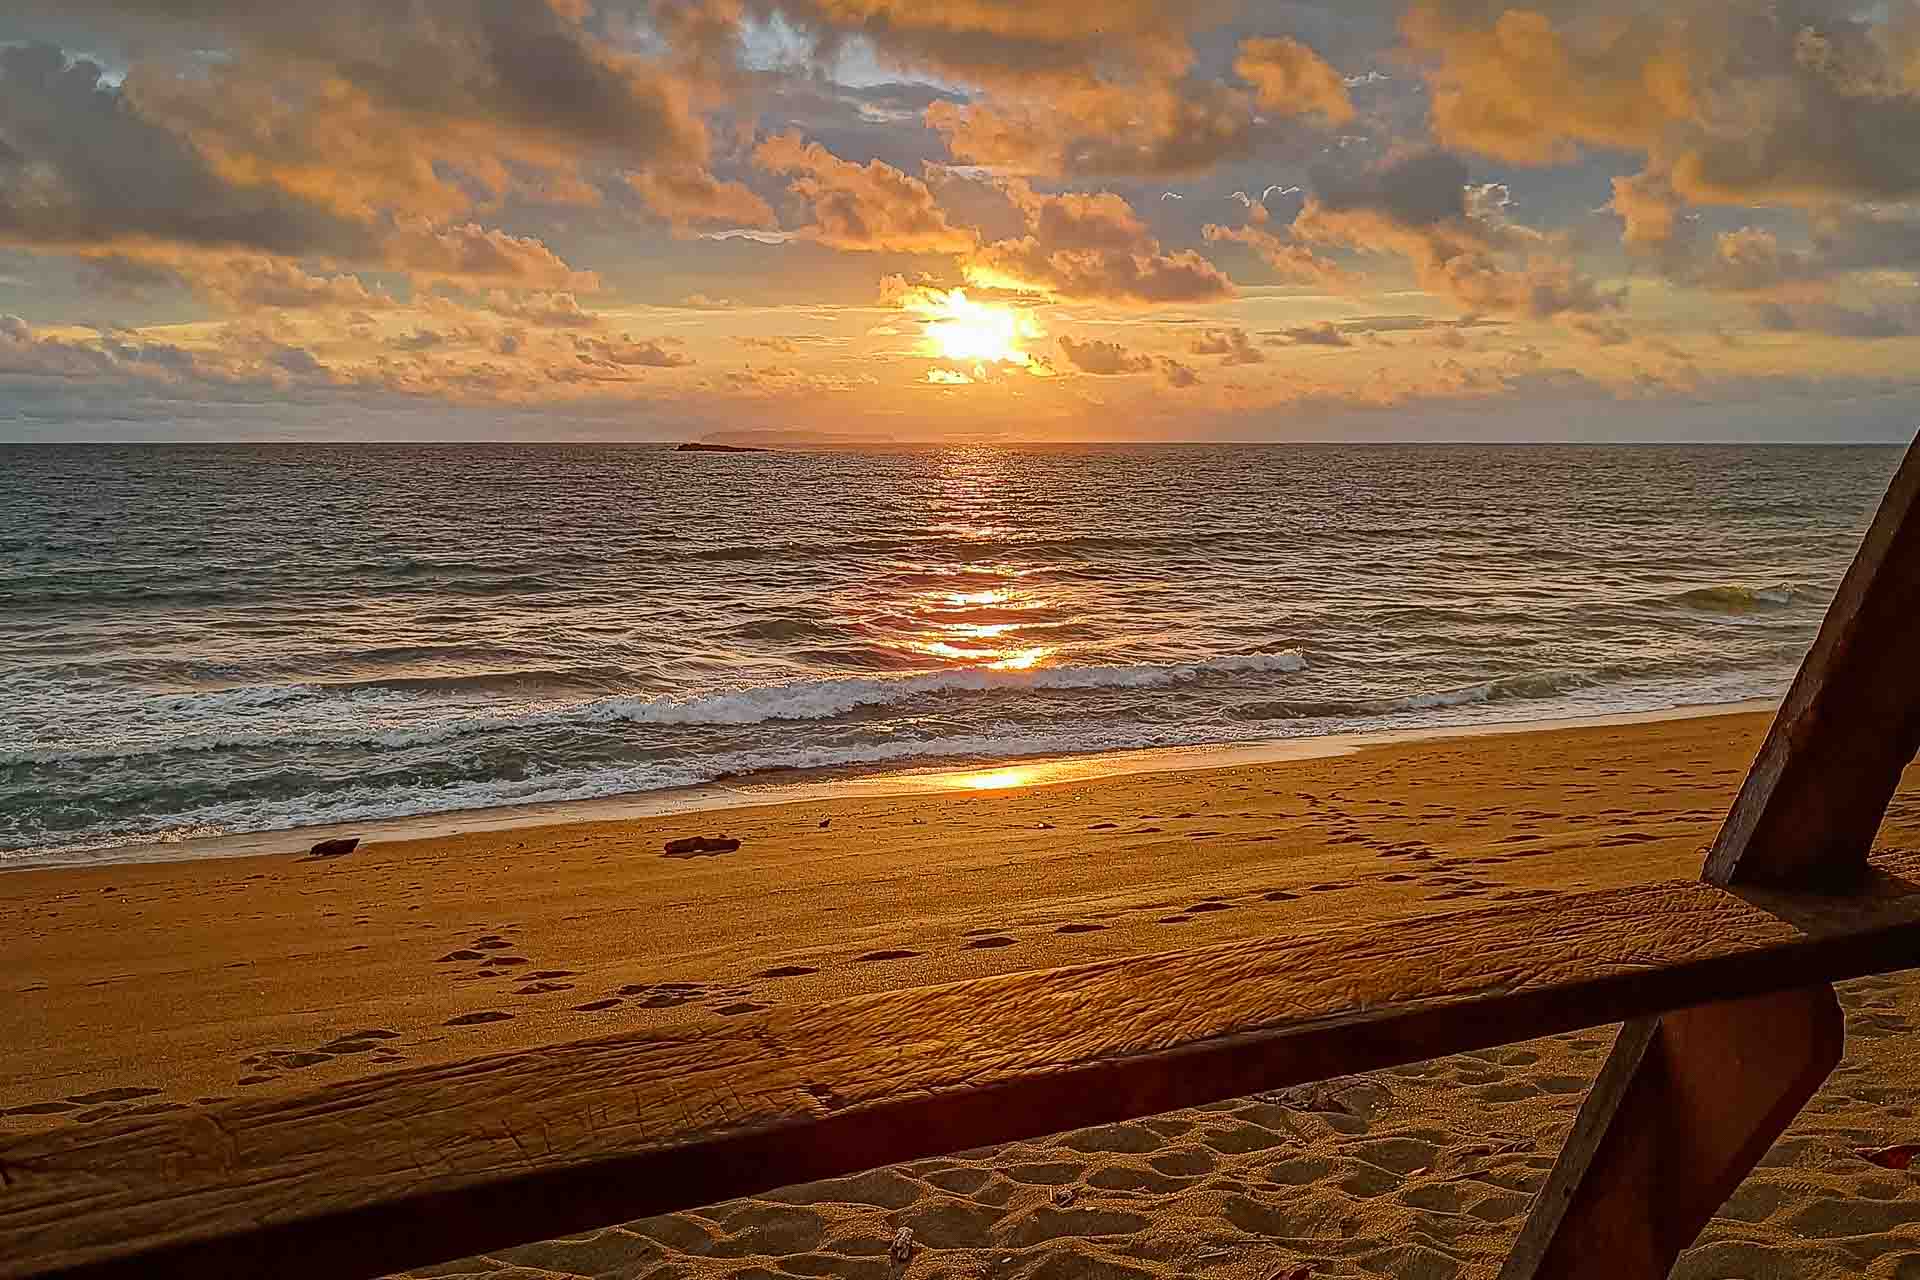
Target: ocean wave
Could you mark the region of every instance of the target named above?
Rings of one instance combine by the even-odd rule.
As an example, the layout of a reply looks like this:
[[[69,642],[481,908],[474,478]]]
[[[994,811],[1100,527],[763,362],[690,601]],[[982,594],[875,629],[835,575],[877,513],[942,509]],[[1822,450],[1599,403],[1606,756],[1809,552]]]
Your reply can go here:
[[[575,767],[511,778],[470,779],[423,787],[414,780],[358,784],[319,794],[226,801],[124,822],[95,834],[38,832],[20,826],[0,834],[0,865],[83,859],[69,855],[107,855],[126,846],[175,843],[189,838],[381,820],[507,806],[572,802],[698,785],[726,779],[782,772],[904,764],[973,763],[1108,750],[1194,745],[1210,739],[1203,731],[1186,727],[1152,729],[1129,723],[1038,735],[988,732],[913,739],[716,754],[693,761],[637,765]]]
[[[779,642],[809,639],[833,639],[843,635],[843,629],[831,620],[796,618],[766,618],[740,623],[719,633],[727,639],[764,642]]]
[[[1808,594],[1806,587],[1792,582],[1763,587],[1751,587],[1739,585],[1719,585],[1688,590],[1666,598],[1664,602],[1699,611],[1736,614],[1788,608]]]
[[[622,668],[609,666],[533,667],[461,673],[414,675],[385,675],[304,682],[294,688],[308,694],[353,694],[389,691],[416,694],[475,694],[508,691],[523,693],[529,690],[553,691],[606,691],[609,686],[632,683],[633,676]]]
[[[1296,673],[1307,668],[1307,658],[1296,649],[1224,656],[1183,664],[1089,665],[1017,670],[951,669],[914,675],[832,678],[745,688],[684,698],[615,696],[517,714],[469,717],[418,724],[357,727],[342,735],[309,717],[277,730],[263,731],[241,725],[196,733],[183,723],[180,735],[130,743],[56,743],[0,751],[0,765],[51,764],[142,755],[277,747],[296,736],[302,746],[414,748],[483,733],[569,726],[746,726],[777,721],[819,721],[915,699],[1006,692],[1158,689],[1223,676]],[[162,697],[161,710],[209,709],[211,699],[224,714],[324,692],[324,686],[296,685]]]
[[[1511,675],[1453,688],[1371,699],[1270,700],[1241,703],[1229,712],[1237,720],[1346,719],[1385,716],[1487,703],[1552,698],[1600,683],[1601,676],[1573,671],[1552,671]]]
[[[183,806],[169,813],[135,805],[136,817],[120,805],[80,830],[54,831],[34,827],[25,812],[0,823],[0,867],[122,860],[118,850],[201,837],[380,821],[507,806],[576,802],[803,770],[901,766],[960,766],[1094,752],[1274,741],[1293,736],[1264,723],[1152,724],[1129,720],[1091,722],[1036,733],[1001,724],[978,732],[833,743],[794,740],[680,760],[575,765],[505,777],[463,778],[424,786],[405,770],[317,793],[265,795]],[[1574,679],[1571,673],[1536,673],[1396,699],[1341,704],[1358,729],[1392,727],[1390,708],[1463,708],[1522,695],[1533,680],[1543,687]],[[1648,688],[1609,697],[1606,710],[1621,712],[1687,705],[1668,688]],[[1531,709],[1497,714],[1518,723],[1570,713],[1565,704],[1542,698]],[[1754,689],[1709,690],[1709,701],[1757,695]],[[1454,721],[1484,718],[1464,710]],[[289,846],[299,847],[300,837],[289,835]]]

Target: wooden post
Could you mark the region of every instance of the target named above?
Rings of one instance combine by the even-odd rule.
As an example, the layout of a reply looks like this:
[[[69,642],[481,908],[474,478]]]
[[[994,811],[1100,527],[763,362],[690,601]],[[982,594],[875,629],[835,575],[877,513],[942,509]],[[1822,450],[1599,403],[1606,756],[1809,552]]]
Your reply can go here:
[[[1501,1280],[1655,1280],[1662,1278],[1840,1060],[1843,1020],[1830,984],[1813,987],[1628,1022],[1595,1085],[1502,1273]]]
[[[1835,1067],[1843,1047],[1844,1025],[1830,984],[1765,997],[1706,1006],[1626,1023],[1579,1115],[1570,1138],[1532,1209],[1500,1280],[1660,1280]],[[1910,446],[1706,860],[1702,878],[1717,885],[1836,890],[1859,881],[1887,806],[1920,745],[1920,443]]]

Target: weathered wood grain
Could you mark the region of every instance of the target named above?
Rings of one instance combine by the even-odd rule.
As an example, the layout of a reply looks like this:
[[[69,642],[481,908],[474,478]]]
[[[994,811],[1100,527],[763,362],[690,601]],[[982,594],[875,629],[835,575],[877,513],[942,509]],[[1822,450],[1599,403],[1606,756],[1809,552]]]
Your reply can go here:
[[[1832,987],[1825,984],[1670,1012],[1658,1018],[1635,1019],[1624,1027],[1514,1248],[1499,1280],[1660,1280],[1822,1084],[1842,1056],[1844,1019]]]
[[[1920,749],[1920,439],[1903,460],[1708,856],[1703,876],[1718,884],[1839,884],[1859,872],[1903,771]]]
[[[1836,901],[1680,881],[1544,899],[1372,928],[1152,956],[871,995],[662,1031],[585,1041],[342,1083],[320,1091],[38,1134],[0,1146],[0,1275],[360,1277],[879,1165],[1168,1110],[1269,1088],[1810,983],[1920,965],[1920,853],[1884,855],[1862,893]]]

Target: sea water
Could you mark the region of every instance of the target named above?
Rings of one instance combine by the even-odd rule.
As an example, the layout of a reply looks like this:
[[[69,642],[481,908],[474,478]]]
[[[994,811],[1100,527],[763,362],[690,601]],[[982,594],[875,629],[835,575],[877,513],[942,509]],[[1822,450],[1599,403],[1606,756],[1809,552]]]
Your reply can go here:
[[[886,766],[1649,710],[1781,694],[1804,653],[1899,455],[1893,448],[1342,446],[969,447],[871,454],[688,454],[657,446],[266,445],[0,448],[0,866],[61,851],[109,860],[153,841],[644,791],[785,768]]]

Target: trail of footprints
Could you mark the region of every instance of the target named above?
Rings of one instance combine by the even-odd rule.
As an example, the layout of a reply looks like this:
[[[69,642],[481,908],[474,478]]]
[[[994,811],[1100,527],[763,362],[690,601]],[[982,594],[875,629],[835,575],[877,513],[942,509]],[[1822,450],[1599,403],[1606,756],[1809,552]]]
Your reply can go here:
[[[547,995],[572,990],[575,984],[567,980],[581,976],[579,971],[564,969],[532,969],[533,960],[520,953],[524,949],[508,936],[516,930],[517,926],[502,926],[506,933],[490,933],[474,938],[467,944],[439,957],[437,964],[456,967],[449,974],[452,981],[460,983],[492,982],[520,984],[511,988],[512,994],[523,997]],[[510,1020],[514,1015],[499,1009],[481,1009],[449,1018],[444,1025],[450,1027],[474,1026]]]
[[[1186,903],[1141,906],[1159,926],[1188,926],[1212,914],[1358,889],[1369,884],[1411,887],[1429,902],[1514,901],[1554,895],[1553,889],[1516,887],[1491,876],[1493,868],[1554,853],[1542,834],[1520,831],[1488,840],[1476,851],[1452,852],[1416,838],[1382,839],[1368,833],[1381,814],[1358,812],[1368,804],[1337,791],[1324,795],[1294,793],[1321,825],[1324,844],[1361,846],[1394,868],[1385,874],[1210,896]],[[566,1007],[576,1014],[695,1008],[731,1017],[768,1008],[753,984],[808,977],[821,972],[818,964],[776,964],[753,975],[747,984],[670,981],[626,984]],[[458,967],[453,980],[515,982],[513,993],[524,998],[573,991],[582,973],[565,969],[532,969],[506,926],[502,932],[483,934],[440,958],[442,963]],[[1172,833],[1194,841],[1220,838],[1224,833],[1205,824],[1240,815],[1183,813],[1142,813],[1131,823],[1109,820],[1087,824],[1087,834],[1123,837]],[[1392,800],[1373,803],[1398,817],[1484,828],[1501,819],[1523,823],[1562,821],[1563,815],[1527,808],[1489,810],[1463,815],[1447,805]],[[968,931],[959,945],[965,950],[992,951],[1021,946],[1022,933],[1091,934],[1108,929],[1117,917]],[[1618,808],[1599,811],[1596,817],[1617,827],[1597,840],[1604,846],[1632,844],[1662,838],[1653,832],[1623,827],[1627,821],[1644,821],[1656,815]],[[883,947],[854,954],[849,961],[863,965],[922,959],[928,953],[905,947]],[[514,1016],[499,1009],[479,1009],[448,1020],[448,1027],[479,1025]],[[1243,833],[1234,838],[1250,842],[1278,840],[1273,833]],[[1662,824],[1700,816],[1690,812],[1657,815]]]
[[[330,1062],[337,1058],[365,1054],[371,1062],[385,1066],[401,1063],[405,1058],[392,1043],[400,1038],[398,1033],[384,1028],[370,1028],[339,1034],[324,1043],[305,1050],[268,1049],[239,1058],[239,1065],[249,1073],[239,1078],[238,1085],[246,1086],[274,1083],[286,1072],[303,1070]]]

